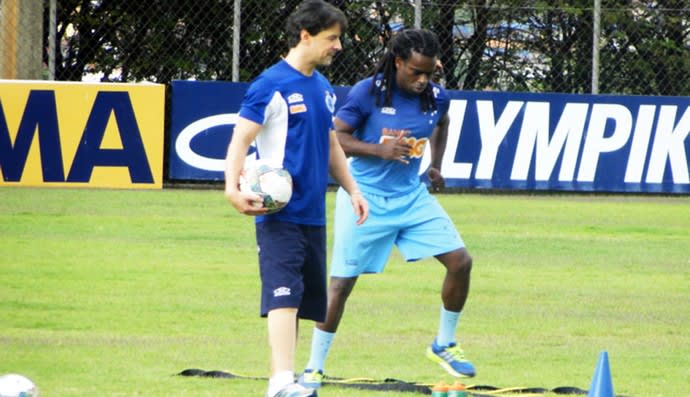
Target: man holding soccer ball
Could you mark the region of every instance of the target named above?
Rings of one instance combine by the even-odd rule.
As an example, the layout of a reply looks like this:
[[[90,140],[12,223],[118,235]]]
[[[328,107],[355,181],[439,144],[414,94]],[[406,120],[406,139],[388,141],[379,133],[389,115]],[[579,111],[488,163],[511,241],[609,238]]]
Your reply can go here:
[[[473,377],[476,369],[464,356],[455,335],[459,318],[468,294],[472,260],[450,218],[420,180],[419,170],[425,146],[431,144],[431,165],[428,174],[432,187],[438,191],[445,186],[440,170],[447,137],[449,96],[441,86],[430,81],[437,67],[439,45],[436,37],[430,30],[403,30],[393,36],[373,76],[359,82],[351,89],[345,102],[336,114],[335,128],[342,147],[352,158],[350,169],[369,204],[369,220],[361,226],[353,227],[357,215],[348,204],[350,197],[343,188],[337,192],[333,255],[328,293],[329,301],[326,321],[317,324],[313,332],[311,357],[299,382],[314,388],[320,387],[323,377],[324,362],[345,308],[345,303],[361,273],[382,273],[394,244],[408,262],[432,256],[445,266],[446,273],[441,292],[442,301],[438,333],[427,348],[426,356],[454,376]]]
[[[326,209],[325,197],[329,173],[349,194],[355,224],[362,224],[368,215],[368,207],[348,169],[345,155],[333,130],[332,117],[336,100],[334,91],[327,79],[315,69],[319,66],[330,64],[336,52],[341,49],[340,36],[346,25],[346,18],[340,10],[321,0],[307,0],[300,4],[286,22],[289,51],[285,58],[264,71],[250,86],[245,96],[227,153],[225,176],[226,180],[225,195],[239,213],[256,216],[256,232],[262,288],[261,315],[267,317],[269,342],[271,350],[271,374],[266,397],[302,397],[314,395],[314,390],[294,383],[294,360],[296,345],[298,317],[325,322],[326,306]],[[293,191],[289,203],[277,213],[266,214],[269,209],[255,206],[263,198],[257,194],[239,189],[239,181],[249,144],[256,141],[257,157],[280,165],[292,175]]]

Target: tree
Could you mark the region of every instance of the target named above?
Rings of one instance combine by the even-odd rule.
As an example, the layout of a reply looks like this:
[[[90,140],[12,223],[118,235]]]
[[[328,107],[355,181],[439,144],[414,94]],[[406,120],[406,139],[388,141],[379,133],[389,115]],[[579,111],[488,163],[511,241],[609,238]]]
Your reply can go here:
[[[232,4],[222,0],[195,0],[193,8],[188,0],[151,0],[146,2],[130,0],[58,0],[58,40],[62,44],[55,53],[57,66],[56,75],[59,80],[81,80],[85,73],[102,72],[104,82],[113,78],[119,81],[149,80],[165,83],[174,78],[224,78],[230,75],[232,32],[232,25],[227,23],[227,9],[232,16]]]
[[[283,23],[300,0],[242,0],[242,32],[235,32],[232,23],[234,0],[58,0],[58,38],[61,44],[56,51],[57,80],[81,80],[87,73],[102,73],[102,80],[169,82],[174,79],[228,80],[232,77],[233,35],[240,34],[240,81],[250,81],[287,52]],[[494,88],[509,91],[519,91],[587,93],[591,90],[593,15],[591,0],[424,0],[422,26],[436,32],[442,47],[441,55],[448,88],[477,89]],[[690,80],[684,77],[690,66],[690,11],[683,0],[602,0],[600,92],[637,94],[686,95],[690,94]],[[330,0],[347,14],[349,25],[342,38],[344,49],[324,72],[335,85],[350,85],[371,73],[391,34],[391,24],[401,22],[412,28],[414,20],[414,2],[407,0],[372,1],[366,0]]]
[[[690,12],[685,1],[679,0],[663,0],[661,1],[638,1],[635,8],[611,8],[601,17],[604,21],[604,45],[601,52],[602,56],[601,91],[632,94],[667,95],[690,95],[690,83],[685,75],[690,66]]]

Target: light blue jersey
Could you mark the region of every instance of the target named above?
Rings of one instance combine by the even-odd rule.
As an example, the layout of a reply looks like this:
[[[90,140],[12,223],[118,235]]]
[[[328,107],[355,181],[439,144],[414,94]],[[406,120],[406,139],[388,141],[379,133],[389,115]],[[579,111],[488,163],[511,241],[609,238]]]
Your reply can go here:
[[[366,273],[379,273],[383,271],[393,246],[397,246],[403,256],[408,262],[453,251],[464,247],[464,242],[445,211],[422,183],[419,177],[419,169],[424,150],[434,129],[443,115],[447,113],[449,105],[449,95],[439,86],[431,82],[438,109],[427,112],[421,110],[420,96],[394,90],[390,107],[376,106],[375,97],[371,92],[372,77],[355,84],[344,103],[335,116],[355,129],[353,136],[364,142],[379,143],[386,139],[396,138],[402,131],[407,131],[408,142],[414,147],[407,165],[399,161],[367,156],[353,156],[350,169],[369,204],[369,218],[361,225],[356,224],[357,216],[352,208],[350,197],[343,189],[339,189],[336,200],[334,239],[331,268],[331,276],[350,278]]]
[[[443,115],[448,111],[450,99],[446,91],[437,84],[430,82],[438,108],[430,111],[421,111],[420,96],[401,91],[394,84],[392,96],[392,106],[376,106],[376,96],[371,93],[372,77],[359,81],[349,92],[345,104],[338,110],[336,117],[355,129],[353,136],[361,141],[369,143],[380,143],[387,139],[393,139],[402,133],[407,133],[407,141],[413,148],[408,164],[376,157],[353,157],[350,168],[362,191],[386,197],[393,197],[406,194],[416,189],[420,185],[419,170],[424,150],[435,127]]]
[[[325,225],[325,195],[328,183],[329,145],[330,131],[333,127],[332,119],[336,100],[333,88],[324,76],[316,71],[310,76],[305,76],[284,61],[280,61],[262,73],[251,85],[245,95],[239,115],[263,126],[256,138],[257,157],[267,159],[282,165],[293,176],[293,194],[287,206],[275,214],[255,217],[257,223],[269,220],[277,220],[299,224],[321,226]]]

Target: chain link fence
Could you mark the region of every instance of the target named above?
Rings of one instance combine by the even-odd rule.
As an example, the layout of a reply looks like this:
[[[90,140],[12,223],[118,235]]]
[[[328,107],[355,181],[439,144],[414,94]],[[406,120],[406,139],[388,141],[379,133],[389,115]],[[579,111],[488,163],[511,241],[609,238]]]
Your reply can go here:
[[[451,89],[541,92],[659,95],[690,95],[690,79],[685,75],[690,68],[690,9],[687,0],[601,0],[601,8],[594,8],[597,1],[399,0],[378,1],[331,0],[347,14],[350,26],[342,37],[344,49],[324,72],[336,85],[349,85],[370,74],[390,37],[402,28],[419,26],[435,31],[441,43],[445,85]],[[0,52],[4,53],[0,69],[0,78],[37,78],[80,81],[151,81],[165,83],[178,79],[249,81],[287,52],[282,25],[299,0],[0,0]]]

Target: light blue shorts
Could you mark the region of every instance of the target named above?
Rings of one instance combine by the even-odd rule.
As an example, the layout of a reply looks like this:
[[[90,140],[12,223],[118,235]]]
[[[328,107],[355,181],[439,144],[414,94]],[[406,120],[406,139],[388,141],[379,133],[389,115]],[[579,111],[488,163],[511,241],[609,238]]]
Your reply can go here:
[[[349,195],[341,188],[337,191],[334,228],[334,242],[331,266],[331,276],[340,277],[355,277],[363,273],[382,273],[394,244],[406,260],[413,261],[450,252],[464,247],[464,243],[450,218],[435,198],[429,193],[423,184],[418,189],[404,196],[390,198],[364,193],[369,205],[369,218],[361,225],[356,225],[356,219]]]

